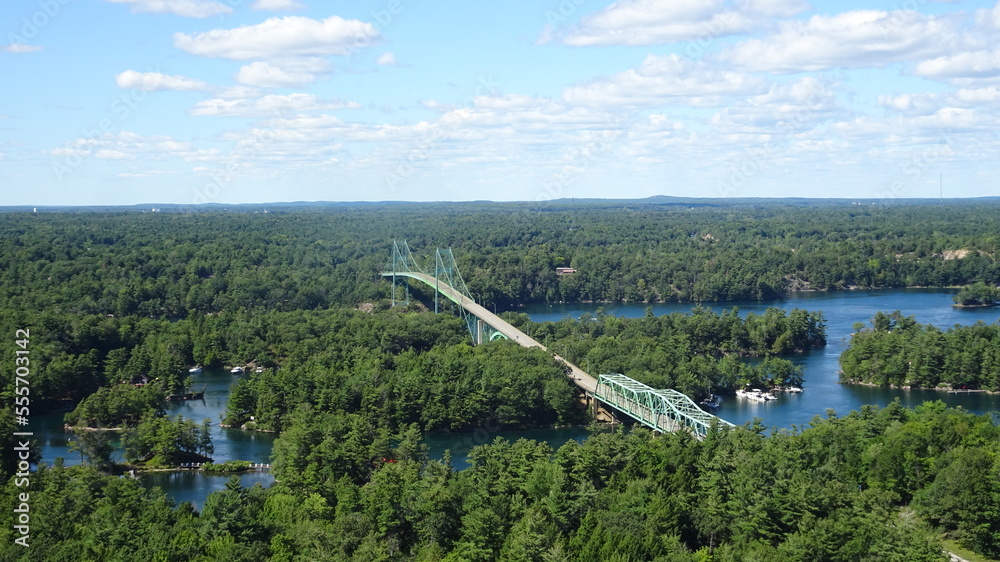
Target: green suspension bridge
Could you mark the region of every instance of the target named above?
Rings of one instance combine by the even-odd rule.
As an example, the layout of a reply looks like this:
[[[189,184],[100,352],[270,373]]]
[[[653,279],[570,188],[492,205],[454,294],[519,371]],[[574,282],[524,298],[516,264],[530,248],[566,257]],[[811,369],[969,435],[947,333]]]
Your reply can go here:
[[[544,346],[474,301],[462,277],[451,249],[436,249],[433,269],[420,267],[413,257],[406,241],[394,241],[391,255],[381,275],[392,280],[392,304],[409,303],[409,280],[416,280],[434,289],[434,307],[436,313],[441,309],[440,296],[454,303],[466,324],[475,345],[501,338],[511,340],[525,347],[536,347],[548,351]],[[565,365],[567,374],[575,384],[583,390],[588,402],[595,399],[660,432],[689,431],[699,439],[704,438],[713,425],[732,426],[729,422],[703,411],[687,395],[671,389],[654,389],[621,374],[600,375],[595,378],[560,356],[554,355],[555,359]]]

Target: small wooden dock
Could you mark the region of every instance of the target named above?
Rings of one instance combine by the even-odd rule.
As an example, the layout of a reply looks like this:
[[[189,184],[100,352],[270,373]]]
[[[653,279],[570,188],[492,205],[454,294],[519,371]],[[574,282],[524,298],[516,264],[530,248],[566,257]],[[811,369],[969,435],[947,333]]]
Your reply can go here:
[[[266,471],[271,469],[271,464],[265,463],[251,463],[248,469],[254,471]],[[180,463],[179,468],[183,470],[200,470],[205,463]]]

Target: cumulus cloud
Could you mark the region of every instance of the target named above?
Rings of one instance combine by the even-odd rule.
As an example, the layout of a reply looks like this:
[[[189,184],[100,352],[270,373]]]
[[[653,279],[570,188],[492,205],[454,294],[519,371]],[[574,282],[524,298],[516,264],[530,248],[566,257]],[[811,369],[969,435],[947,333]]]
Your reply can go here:
[[[190,111],[191,115],[210,116],[230,116],[253,117],[282,116],[291,113],[309,111],[348,109],[361,109],[361,105],[356,102],[347,102],[340,100],[325,100],[310,94],[295,93],[286,95],[267,95],[257,99],[226,99],[216,98],[198,102]]]
[[[48,151],[52,156],[76,156],[85,157],[91,155],[98,158],[112,160],[134,160],[139,158],[149,160],[163,160],[169,158],[178,158],[194,161],[209,159],[219,154],[217,149],[198,149],[190,143],[176,140],[166,135],[143,136],[133,132],[122,130],[116,134],[107,133],[98,137],[82,137],[66,142],[64,146]]]
[[[250,5],[252,10],[281,11],[292,11],[302,9],[304,6],[296,0],[257,0]]]
[[[42,51],[42,46],[23,44],[25,43],[12,43],[5,46],[3,51],[13,54],[20,54]]]
[[[319,75],[330,72],[332,67],[327,61],[313,57],[306,57],[297,59],[283,59],[278,63],[259,61],[241,67],[236,76],[236,80],[244,85],[269,88],[290,87],[297,87],[315,82]]]
[[[916,65],[914,72],[918,75],[930,78],[941,79],[966,78],[984,78],[1000,76],[1000,50],[979,50],[956,53],[922,61]]]
[[[117,150],[109,150],[105,149],[103,150],[98,150],[95,154],[95,158],[115,160],[133,160],[137,159],[137,155],[127,153]]]
[[[714,126],[727,133],[792,134],[812,130],[819,124],[845,112],[844,108],[837,102],[835,91],[815,77],[804,77],[789,84],[772,84],[767,92],[749,97],[718,113],[711,119]]]
[[[171,14],[184,17],[203,18],[230,14],[234,11],[228,6],[213,0],[104,0],[113,3],[126,4],[130,6],[133,13],[156,13]]]
[[[396,66],[397,64],[393,52],[385,52],[380,55],[376,60],[376,64],[384,66]]]
[[[348,20],[335,16],[320,20],[297,16],[271,18],[259,24],[227,29],[217,29],[197,34],[176,33],[173,37],[175,46],[191,54],[208,57],[239,60],[254,59],[269,59],[273,57],[305,57],[335,55],[346,55],[377,42],[381,36],[372,24],[355,20]]]
[[[125,89],[136,89],[149,92],[150,91],[172,90],[177,91],[207,91],[212,88],[205,82],[182,76],[172,76],[154,72],[141,73],[133,70],[127,70],[115,76],[116,83],[119,87]]]
[[[675,54],[661,56],[649,54],[639,68],[627,70],[586,84],[565,88],[562,98],[568,103],[592,106],[651,106],[674,105],[711,106],[720,104],[725,96],[748,95],[765,91],[767,86],[763,79],[742,73],[716,69],[703,62],[690,60]]]
[[[763,39],[752,39],[735,44],[718,55],[718,60],[745,70],[788,73],[825,70],[833,68],[854,68],[881,67],[893,62],[912,60],[944,52],[960,40],[959,34],[949,20],[926,15],[913,11],[899,11],[889,12],[868,10],[864,11],[850,11],[832,16],[814,16],[804,21],[794,20],[782,22],[777,33]]]
[[[744,32],[766,24],[769,18],[788,17],[809,8],[803,0],[745,0],[738,2],[723,0],[708,0],[697,2],[679,2],[675,0],[619,0],[600,11],[583,17],[578,24],[561,33],[557,33],[548,25],[537,42],[544,43],[556,40],[572,46],[625,45],[635,46],[660,44],[695,39],[712,38]]]
[[[889,110],[906,114],[929,114],[936,110],[941,104],[941,100],[940,95],[928,93],[906,93],[895,95],[879,95],[876,102],[879,106]]]
[[[909,116],[922,115],[931,115],[946,107],[971,109],[980,108],[991,110],[1000,99],[1000,89],[996,86],[977,88],[964,88],[948,93],[935,93],[927,92],[892,95],[880,95],[877,99],[879,106],[894,112]]]
[[[231,87],[225,88],[216,93],[217,98],[227,99],[250,98],[260,97],[265,94],[260,89],[247,86],[235,86]]]
[[[140,172],[122,172],[117,174],[117,177],[126,178],[142,178],[151,177],[159,175],[166,175],[176,173],[172,170],[161,170],[156,169],[152,170],[144,170]]]

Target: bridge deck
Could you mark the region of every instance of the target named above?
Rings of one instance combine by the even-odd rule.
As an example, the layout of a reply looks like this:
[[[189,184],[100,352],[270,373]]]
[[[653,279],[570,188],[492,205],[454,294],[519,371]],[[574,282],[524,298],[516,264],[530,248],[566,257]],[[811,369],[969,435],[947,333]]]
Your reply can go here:
[[[524,347],[537,347],[548,352],[546,347],[490,311],[466,297],[449,285],[445,283],[435,279],[433,275],[417,272],[396,272],[395,276],[404,276],[418,280],[436,289],[448,298],[501,333],[510,340],[514,341]],[[569,369],[572,382],[587,392],[594,393],[597,387],[597,379],[563,358],[554,354],[555,359],[561,362]],[[383,276],[391,277],[393,272],[383,272]]]
[[[715,420],[724,425],[733,425],[700,409],[689,397],[675,390],[656,390],[621,374],[601,375],[599,380],[558,355],[553,354],[554,358],[564,364],[573,383],[591,395],[658,431],[676,431],[683,428],[692,432],[696,437],[703,438]],[[428,285],[511,340],[525,347],[535,347],[548,351],[546,347],[448,284],[426,273],[413,271],[388,271],[381,274],[387,277],[400,276],[415,279]]]

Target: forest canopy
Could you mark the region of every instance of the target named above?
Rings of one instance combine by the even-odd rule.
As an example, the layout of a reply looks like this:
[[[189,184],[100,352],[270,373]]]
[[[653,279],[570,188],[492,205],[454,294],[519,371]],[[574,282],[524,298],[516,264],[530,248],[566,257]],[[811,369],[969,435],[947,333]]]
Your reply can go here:
[[[165,466],[212,453],[207,423],[164,416],[164,397],[189,388],[188,366],[262,365],[232,388],[225,424],[280,433],[273,452],[274,488],[243,488],[236,479],[199,510],[105,473],[110,456],[106,441],[80,440],[87,467],[41,466],[32,476],[32,552],[12,545],[13,513],[0,510],[0,559],[105,560],[647,560],[941,560],[940,533],[984,554],[1000,556],[1000,472],[997,427],[991,419],[931,403],[910,411],[897,404],[814,420],[810,427],[766,435],[759,424],[716,431],[700,442],[686,434],[654,435],[645,430],[605,432],[556,448],[534,441],[496,442],[473,449],[467,471],[427,458],[423,432],[583,424],[589,419],[563,369],[549,354],[502,341],[472,347],[461,319],[427,313],[428,292],[414,287],[414,305],[389,310],[390,285],[380,276],[394,239],[404,239],[425,264],[437,246],[452,248],[474,299],[507,311],[506,319],[589,372],[620,372],[656,387],[676,388],[696,398],[746,385],[765,387],[802,383],[802,371],[780,355],[825,346],[825,319],[814,311],[770,309],[759,315],[696,307],[690,312],[624,320],[600,313],[580,320],[534,323],[516,309],[521,304],[548,302],[686,302],[770,300],[798,290],[838,290],[856,287],[950,286],[995,287],[1000,278],[996,251],[1000,201],[926,203],[649,201],[628,202],[388,204],[165,209],[161,214],[109,209],[0,214],[0,328],[8,333],[31,327],[31,412],[74,409],[68,422],[123,428],[127,459]],[[842,365],[853,381],[995,389],[997,326],[937,331],[896,314],[881,314],[856,335]],[[0,462],[5,506],[17,499],[16,464]],[[10,451],[14,417],[4,409],[0,446]],[[7,379],[0,400],[13,404],[13,379]]]

